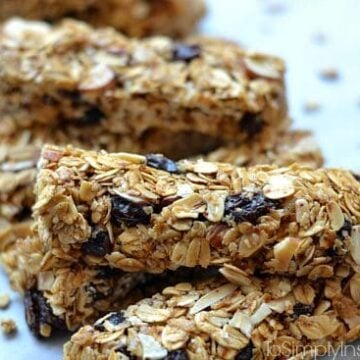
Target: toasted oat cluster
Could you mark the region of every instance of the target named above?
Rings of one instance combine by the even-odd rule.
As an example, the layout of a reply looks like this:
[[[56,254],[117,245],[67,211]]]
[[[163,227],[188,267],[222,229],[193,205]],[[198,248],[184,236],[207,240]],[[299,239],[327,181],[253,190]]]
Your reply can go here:
[[[159,152],[178,158],[205,153],[221,145],[251,143],[262,149],[271,147],[275,141],[276,135],[288,125],[284,81],[284,65],[282,60],[272,56],[249,52],[230,42],[197,38],[176,42],[166,37],[152,37],[142,40],[128,38],[109,28],[96,30],[81,22],[66,20],[54,26],[45,23],[12,19],[0,26],[0,91],[2,95],[0,99],[0,136],[13,136],[21,129],[30,129],[37,133],[55,133],[55,137],[61,136],[57,131],[60,126],[62,134],[71,134],[72,144],[79,145],[88,141],[96,143],[101,148],[104,144],[121,142],[122,151]]]
[[[292,274],[313,280],[334,276],[334,263],[345,260],[354,266],[359,262],[358,251],[360,208],[360,184],[350,172],[343,170],[314,170],[297,166],[286,167],[264,166],[241,168],[228,164],[185,160],[177,163],[161,155],[151,154],[146,156],[124,153],[113,153],[86,151],[70,147],[62,148],[47,146],[43,150],[35,188],[36,202],[33,208],[37,236],[43,244],[46,256],[60,266],[69,256],[74,260],[81,259],[87,263],[114,267],[126,271],[144,271],[156,273],[181,267],[222,265],[226,263],[241,264],[267,272]]]
[[[142,155],[86,151],[68,147],[46,146],[43,150],[35,188],[36,200],[33,210],[35,225],[26,240],[18,240],[13,250],[3,253],[3,259],[9,270],[14,287],[23,291],[40,292],[52,314],[63,321],[69,329],[76,329],[79,325],[87,323],[101,313],[93,305],[93,287],[98,269],[111,269],[116,273],[154,273],[156,278],[167,270],[186,268],[203,269],[217,267],[224,278],[231,283],[247,282],[254,273],[277,274],[301,278],[316,282],[335,278],[342,271],[346,277],[356,273],[359,263],[359,202],[360,184],[349,171],[341,170],[314,170],[296,165],[282,168],[266,165],[249,168],[236,167],[229,164],[186,160],[175,162],[161,155]],[[122,284],[122,276],[116,276],[100,286],[101,311],[105,312],[115,299],[105,290]],[[37,332],[44,336],[50,335],[51,327],[59,327],[59,322],[51,320],[45,320],[46,328]],[[62,290],[66,289],[71,296],[64,298]],[[69,280],[68,276],[76,276],[78,283]],[[83,269],[77,272],[74,267],[79,266]]]
[[[241,274],[230,283],[221,278],[214,278],[204,281],[189,283],[181,283],[165,289],[151,298],[144,299],[122,311],[113,312],[96,321],[94,325],[81,328],[64,347],[64,356],[65,360],[90,359],[106,360],[111,359],[195,359],[201,360],[240,359],[309,359],[332,351],[343,342],[347,342],[357,338],[360,330],[359,315],[359,300],[358,296],[359,276],[349,274],[347,265],[339,265],[338,274],[331,279],[325,279],[315,282],[311,282],[294,277],[245,277],[240,269],[227,265],[227,269]]]
[[[111,26],[131,36],[140,37],[157,34],[175,37],[181,37],[190,33],[195,29],[198,22],[205,13],[205,5],[203,0],[75,0],[28,0],[24,1],[16,0],[2,0],[0,3],[0,20],[4,21],[6,19],[13,16],[20,16],[28,19],[54,21],[67,17],[76,18],[90,23],[96,26]]]

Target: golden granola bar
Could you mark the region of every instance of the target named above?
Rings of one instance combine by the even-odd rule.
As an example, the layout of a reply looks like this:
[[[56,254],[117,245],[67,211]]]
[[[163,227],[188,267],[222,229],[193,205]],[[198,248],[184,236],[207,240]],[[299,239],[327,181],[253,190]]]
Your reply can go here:
[[[144,148],[139,144],[122,141],[119,137],[109,135],[103,143],[97,136],[82,140],[80,136],[81,130],[74,128],[71,133],[66,133],[62,127],[50,132],[43,131],[39,132],[37,128],[20,131],[16,136],[4,138],[0,148],[0,221],[2,225],[20,221],[29,217],[31,212],[30,208],[34,202],[33,186],[36,175],[36,164],[39,157],[42,145],[46,143],[53,143],[59,145],[66,145],[70,142],[75,146],[92,149],[104,149],[110,152],[117,152],[126,149],[132,152],[144,152]],[[302,131],[291,131],[283,134],[273,148],[261,151],[253,146],[246,145],[237,147],[222,148],[203,156],[205,160],[227,162],[241,166],[248,166],[262,164],[275,164],[281,166],[286,166],[296,163],[313,168],[319,168],[323,163],[322,154],[311,133]],[[159,152],[159,147],[154,144],[146,147],[149,152]],[[158,144],[165,144],[159,140]]]
[[[0,93],[0,111],[2,115],[0,122],[0,136],[12,136],[18,129],[39,127],[50,133],[55,126],[71,133],[77,128],[77,134],[83,141],[93,139],[105,140],[109,133],[125,138],[124,143],[143,144],[139,152],[145,152],[158,143],[158,151],[179,158],[205,153],[221,145],[233,143],[255,143],[262,149],[271,147],[277,138],[277,134],[288,126],[284,79],[284,63],[276,57],[246,51],[234,44],[224,41],[197,38],[179,43],[163,37],[154,37],[142,40],[128,38],[109,28],[96,30],[81,22],[68,20],[54,26],[44,23],[13,19],[0,26]],[[171,154],[166,150],[166,144],[171,144]],[[123,151],[134,150],[124,146]]]
[[[73,262],[80,258],[87,263],[113,267],[130,272],[143,271],[157,273],[180,267],[219,266],[229,263],[264,272],[303,276],[313,280],[332,277],[336,263],[345,261],[355,268],[360,264],[360,184],[350,171],[335,169],[322,169],[314,170],[296,165],[289,167],[262,166],[242,168],[227,164],[185,160],[176,163],[160,155],[143,155],[86,151],[69,147],[46,146],[43,150],[35,188],[36,202],[33,209],[37,235],[43,245],[44,256],[60,267],[70,256]],[[96,251],[90,251],[95,245]]]
[[[64,360],[91,359],[103,360],[118,359],[179,359],[183,360],[258,359],[308,359],[334,351],[341,344],[358,338],[360,334],[359,281],[358,274],[346,278],[342,277],[347,271],[345,265],[342,274],[330,280],[311,282],[297,278],[278,277],[248,278],[238,269],[228,266],[227,269],[232,272],[235,282],[231,283],[219,278],[198,282],[180,283],[175,286],[165,288],[162,292],[128,307],[127,310],[110,313],[97,321],[94,325],[81,328],[64,347]]]
[[[29,0],[25,1],[15,0],[2,0],[0,3],[0,20],[3,21],[10,17],[19,16],[24,18],[37,20],[56,21],[66,17],[76,18],[90,23],[96,26],[111,26],[131,36],[140,37],[157,34],[175,37],[181,37],[193,32],[200,19],[204,16],[206,8],[203,0],[75,0]]]

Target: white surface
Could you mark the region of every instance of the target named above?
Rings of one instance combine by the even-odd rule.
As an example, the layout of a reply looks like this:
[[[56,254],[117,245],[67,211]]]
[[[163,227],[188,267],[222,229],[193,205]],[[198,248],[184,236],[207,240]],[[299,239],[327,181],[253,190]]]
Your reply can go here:
[[[329,166],[341,166],[360,170],[360,12],[360,0],[315,0],[279,1],[261,0],[208,0],[210,10],[202,30],[208,34],[234,39],[251,48],[280,55],[286,60],[288,67],[287,79],[291,113],[296,127],[312,129],[324,151]],[[26,360],[33,359],[40,360],[61,359],[63,338],[59,338],[45,341],[38,341],[31,336],[25,324],[21,300],[18,295],[12,292],[12,303],[8,310],[0,311],[0,318],[11,317],[16,319],[19,329],[16,336],[9,338],[0,335],[0,359]],[[335,67],[340,71],[340,81],[328,82],[319,79],[318,72],[328,66]],[[310,114],[303,113],[303,105],[308,100],[316,100],[323,106],[319,112]],[[0,292],[10,292],[5,275],[0,272]],[[326,42],[320,45],[314,41],[314,35],[320,32],[326,36]],[[284,5],[284,10],[273,13],[268,9],[280,3]]]

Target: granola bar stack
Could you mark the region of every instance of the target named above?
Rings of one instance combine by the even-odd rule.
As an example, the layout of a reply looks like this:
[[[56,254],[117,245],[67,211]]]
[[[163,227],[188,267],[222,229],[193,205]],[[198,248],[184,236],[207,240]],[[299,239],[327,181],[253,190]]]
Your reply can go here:
[[[37,336],[48,337],[54,329],[78,330],[63,349],[66,360],[187,359],[250,359],[309,358],[329,352],[332,348],[360,337],[360,182],[349,170],[321,169],[323,157],[310,132],[291,130],[288,118],[284,80],[285,66],[281,59],[269,55],[250,52],[228,41],[197,36],[179,40],[158,36],[141,39],[127,37],[160,34],[176,37],[190,33],[205,10],[203,1],[157,0],[62,1],[30,1],[20,8],[15,0],[0,3],[1,18],[18,15],[31,19],[58,20],[66,15],[85,20],[94,25],[107,25],[124,31],[124,35],[110,27],[96,29],[85,23],[67,19],[55,24],[17,18],[6,21],[0,27],[0,246],[1,258],[14,288],[23,293],[28,325]]]

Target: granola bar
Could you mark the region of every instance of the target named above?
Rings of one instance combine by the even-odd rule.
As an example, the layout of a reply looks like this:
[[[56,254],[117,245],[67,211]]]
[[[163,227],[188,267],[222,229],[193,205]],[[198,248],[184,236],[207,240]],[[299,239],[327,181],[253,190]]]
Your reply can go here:
[[[308,359],[334,351],[341,344],[356,339],[360,336],[359,282],[358,274],[345,279],[340,275],[332,279],[312,282],[296,278],[277,277],[253,278],[244,277],[243,272],[235,268],[230,271],[240,274],[237,282],[231,284],[220,278],[192,283],[180,283],[175,286],[165,288],[162,292],[128,307],[125,311],[113,312],[96,321],[94,325],[81,328],[64,347],[64,360],[86,359],[195,359],[199,360],[242,359]],[[347,283],[342,287],[342,281]]]
[[[167,269],[200,266],[204,268],[229,263],[257,271],[303,276],[313,280],[333,277],[335,264],[347,261],[355,270],[360,264],[359,252],[360,220],[360,184],[350,171],[336,169],[310,169],[296,165],[290,167],[260,166],[249,168],[240,168],[228,164],[186,160],[176,163],[160,155],[113,154],[81,150],[70,147],[62,148],[47,146],[43,151],[35,188],[36,202],[33,209],[37,235],[42,243],[45,258],[61,267],[64,261],[81,259],[87,263],[113,267],[128,272],[142,271],[160,273]]]
[[[0,20],[3,21],[12,16],[20,16],[28,19],[54,21],[58,20],[64,17],[70,17],[79,19],[90,23],[96,26],[111,26],[131,36],[140,37],[157,34],[175,37],[181,37],[190,33],[195,29],[198,22],[205,13],[205,4],[203,0],[79,0],[75,1],[71,0],[28,0],[24,2],[19,0],[2,0],[0,3]]]
[[[0,122],[0,136],[10,136],[20,129],[38,126],[47,132],[54,128],[78,128],[83,140],[98,138],[105,134],[116,134],[125,138],[128,143],[158,144],[161,152],[167,154],[161,148],[162,144],[172,144],[172,153],[181,158],[207,152],[225,143],[257,143],[260,149],[271,147],[280,131],[284,130],[288,125],[284,80],[284,63],[276,57],[246,51],[234,44],[219,40],[196,39],[178,43],[164,37],[154,37],[142,40],[128,38],[109,28],[96,30],[80,22],[67,20],[54,27],[44,23],[12,19],[0,27],[0,94],[0,111],[2,115]],[[190,133],[196,140],[187,139]]]

